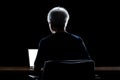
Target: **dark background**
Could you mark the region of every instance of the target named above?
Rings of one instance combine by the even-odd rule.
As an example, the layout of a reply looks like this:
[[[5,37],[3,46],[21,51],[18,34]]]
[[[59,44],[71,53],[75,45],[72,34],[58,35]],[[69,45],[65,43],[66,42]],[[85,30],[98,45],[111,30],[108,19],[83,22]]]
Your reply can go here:
[[[120,51],[119,33],[120,35],[119,28],[119,23],[118,25],[119,17],[118,13],[119,11],[118,6],[116,3],[118,2],[114,2],[90,1],[68,0],[41,0],[39,1],[8,1],[0,2],[1,6],[0,14],[0,27],[0,66],[28,66],[28,54],[27,49],[32,48],[37,48],[38,46],[39,40],[43,37],[48,35],[51,34],[49,30],[47,21],[46,19],[48,11],[52,8],[56,6],[61,6],[67,9],[70,15],[70,19],[68,25],[67,31],[77,35],[81,36],[85,42],[86,45],[91,56],[95,61],[96,62],[96,66],[120,66],[120,57],[119,55]]]

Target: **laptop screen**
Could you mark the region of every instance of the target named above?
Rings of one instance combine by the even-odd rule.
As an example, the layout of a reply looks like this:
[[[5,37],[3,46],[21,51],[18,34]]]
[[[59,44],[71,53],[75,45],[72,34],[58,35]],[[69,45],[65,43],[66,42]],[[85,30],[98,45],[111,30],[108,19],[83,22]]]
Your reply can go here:
[[[31,69],[34,69],[34,64],[37,54],[38,49],[28,49],[29,62],[29,65]]]

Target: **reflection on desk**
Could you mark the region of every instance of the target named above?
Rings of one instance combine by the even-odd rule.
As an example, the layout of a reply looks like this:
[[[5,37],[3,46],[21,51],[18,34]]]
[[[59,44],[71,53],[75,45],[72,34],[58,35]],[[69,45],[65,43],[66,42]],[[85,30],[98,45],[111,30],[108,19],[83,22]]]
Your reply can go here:
[[[33,69],[29,67],[0,67],[0,71],[33,71]]]
[[[34,71],[34,69],[29,67],[0,67],[0,71]],[[95,71],[120,71],[120,66],[118,67],[95,67]]]
[[[120,66],[116,67],[95,67],[95,71],[120,71]]]

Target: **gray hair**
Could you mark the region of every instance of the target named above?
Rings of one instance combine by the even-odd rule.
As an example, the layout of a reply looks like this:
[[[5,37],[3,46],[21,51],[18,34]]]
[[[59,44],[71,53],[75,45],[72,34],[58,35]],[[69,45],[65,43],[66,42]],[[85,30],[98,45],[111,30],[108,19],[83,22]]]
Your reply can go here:
[[[61,7],[56,7],[52,8],[49,12],[47,16],[47,21],[51,23],[52,22],[55,24],[59,24],[63,26],[64,27],[66,27],[69,19],[69,14],[65,8]]]

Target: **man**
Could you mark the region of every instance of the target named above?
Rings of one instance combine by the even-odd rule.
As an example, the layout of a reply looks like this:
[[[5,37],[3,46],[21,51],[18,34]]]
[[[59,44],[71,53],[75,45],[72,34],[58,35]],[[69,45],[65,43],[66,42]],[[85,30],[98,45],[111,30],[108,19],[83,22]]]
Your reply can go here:
[[[47,19],[49,26],[50,30],[52,33],[52,34],[40,40],[40,44],[39,45],[37,57],[34,64],[35,68],[34,67],[35,71],[40,71],[43,66],[45,61],[50,60],[73,60],[86,59],[90,59],[90,57],[83,41],[81,37],[75,35],[67,32],[66,29],[69,18],[69,14],[68,14],[67,10],[61,7],[56,7],[52,9],[51,9],[48,14]]]

